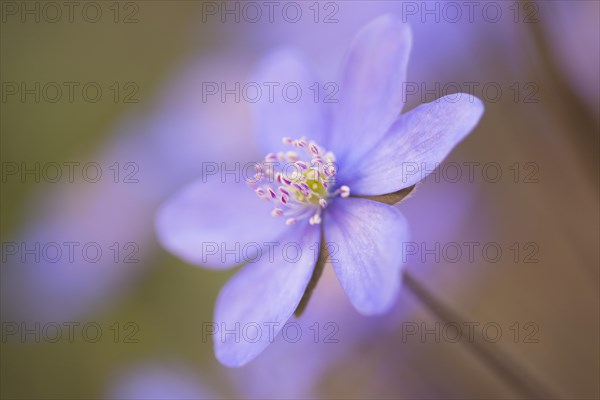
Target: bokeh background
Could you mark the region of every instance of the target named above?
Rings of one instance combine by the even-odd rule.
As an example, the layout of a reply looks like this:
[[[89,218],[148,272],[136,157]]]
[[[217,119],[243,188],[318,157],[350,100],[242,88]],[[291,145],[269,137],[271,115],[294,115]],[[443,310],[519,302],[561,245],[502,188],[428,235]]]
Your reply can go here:
[[[0,70],[2,86],[0,119],[2,176],[0,231],[2,235],[0,393],[3,398],[594,398],[600,397],[599,175],[600,7],[597,1],[478,2],[328,1],[276,2],[271,22],[264,2],[139,1],[52,2],[1,1]],[[355,33],[367,22],[384,13],[395,13],[412,25],[414,40],[407,78],[420,89],[407,97],[407,109],[449,93],[471,90],[486,103],[486,112],[478,127],[410,198],[397,205],[410,222],[417,253],[408,255],[402,293],[394,309],[384,317],[368,318],[355,313],[328,267],[300,323],[304,335],[296,344],[280,338],[247,367],[226,369],[213,356],[211,341],[203,335],[219,289],[234,272],[216,272],[190,266],[164,251],[155,238],[153,220],[157,207],[184,184],[200,176],[202,163],[244,159],[253,136],[248,101],[220,101],[217,95],[203,100],[202,82],[246,83],[255,64],[268,52],[285,45],[300,48],[324,79],[335,82],[335,73]],[[54,242],[64,250],[69,242],[77,242],[74,259],[34,250]],[[83,259],[80,248],[94,242],[104,251],[98,263]],[[465,243],[477,243],[471,258]],[[455,341],[456,325],[463,335]],[[98,166],[103,175],[94,182]]]

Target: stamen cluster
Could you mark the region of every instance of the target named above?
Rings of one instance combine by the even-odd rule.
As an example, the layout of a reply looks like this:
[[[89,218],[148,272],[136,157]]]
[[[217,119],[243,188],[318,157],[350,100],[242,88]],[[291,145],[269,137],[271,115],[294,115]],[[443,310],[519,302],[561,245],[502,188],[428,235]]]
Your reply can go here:
[[[286,217],[286,224],[290,225],[308,216],[310,225],[320,224],[322,210],[326,208],[329,199],[338,195],[342,197],[349,197],[350,189],[346,186],[342,186],[333,192],[329,191],[334,187],[337,171],[336,160],[334,154],[326,151],[316,143],[303,137],[295,140],[285,136],[281,142],[296,149],[285,152],[271,153],[266,155],[263,162],[256,165],[256,174],[253,181],[249,183],[262,200],[275,202],[275,207],[271,214],[275,217]]]

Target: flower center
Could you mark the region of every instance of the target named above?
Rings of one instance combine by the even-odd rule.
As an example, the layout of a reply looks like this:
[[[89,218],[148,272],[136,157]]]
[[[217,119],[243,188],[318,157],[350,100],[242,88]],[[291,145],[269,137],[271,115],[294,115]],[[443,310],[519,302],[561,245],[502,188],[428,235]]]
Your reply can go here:
[[[272,202],[276,205],[271,214],[275,217],[286,217],[286,224],[293,224],[302,219],[308,218],[311,225],[321,223],[321,213],[327,206],[329,199],[337,196],[348,197],[350,193],[349,187],[343,186],[333,191],[337,169],[335,155],[325,150],[313,141],[309,141],[304,137],[297,139],[283,137],[282,142],[298,150],[276,153],[270,153],[265,156],[264,161],[255,165],[256,173],[253,180],[249,184],[261,199]]]

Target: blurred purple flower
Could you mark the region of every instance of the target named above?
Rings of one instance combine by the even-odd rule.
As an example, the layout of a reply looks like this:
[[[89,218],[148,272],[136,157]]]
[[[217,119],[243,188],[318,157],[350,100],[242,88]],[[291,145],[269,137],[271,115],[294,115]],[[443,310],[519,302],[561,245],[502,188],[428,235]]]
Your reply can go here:
[[[239,260],[228,260],[224,253],[236,247],[236,243],[267,243],[275,238],[280,243],[293,243],[300,246],[299,259],[292,263],[280,252],[245,267],[226,284],[218,297],[215,312],[215,323],[229,329],[237,325],[257,324],[273,326],[272,335],[262,335],[255,341],[239,341],[232,335],[215,342],[215,353],[220,362],[229,366],[243,366],[265,349],[299,305],[313,274],[316,262],[312,249],[323,239],[337,246],[333,267],[340,282],[354,307],[364,315],[382,314],[393,305],[399,288],[402,246],[397,244],[408,239],[407,222],[396,208],[367,197],[386,195],[414,185],[432,171],[476,125],[484,111],[480,99],[467,94],[451,95],[420,106],[406,114],[398,116],[404,104],[404,87],[411,37],[409,27],[392,16],[383,16],[370,23],[355,38],[342,71],[338,104],[330,104],[306,97],[295,103],[262,99],[254,105],[260,147],[268,153],[263,164],[258,164],[256,181],[251,183],[262,202],[241,182],[199,181],[188,186],[161,209],[157,218],[157,232],[164,247],[190,262],[224,269],[239,264]],[[259,65],[255,80],[259,82],[297,82],[304,88],[316,81],[302,59],[294,51],[284,50],[271,55]],[[286,219],[268,218],[267,208],[271,201],[277,206],[270,215]],[[207,254],[206,243],[222,244],[217,250]],[[298,148],[303,152],[284,151],[286,145]],[[257,247],[252,259],[263,250]],[[291,175],[287,166],[294,166]]]
[[[202,162],[212,155],[227,152],[228,156],[238,160],[243,156],[230,143],[243,139],[244,116],[222,121],[231,133],[227,138],[212,140],[211,133],[215,128],[212,118],[238,111],[234,105],[202,102],[202,83],[206,78],[226,80],[240,73],[228,55],[215,55],[209,60],[197,57],[186,60],[164,84],[155,100],[149,103],[147,112],[138,109],[124,116],[111,130],[111,139],[91,158],[105,169],[104,178],[94,184],[81,180],[73,183],[63,182],[43,187],[26,206],[28,220],[4,242],[31,249],[56,244],[62,255],[53,259],[40,251],[4,253],[0,275],[1,314],[3,319],[45,323],[69,321],[118,303],[140,283],[139,277],[147,273],[158,250],[153,233],[153,217],[159,205],[175,190],[196,177]],[[138,167],[134,183],[115,182],[107,168],[116,162],[122,165],[132,162]],[[134,263],[125,263],[122,252],[117,263],[110,248],[114,243],[135,245]],[[97,262],[87,262],[82,256],[82,247],[88,243],[98,245],[104,253]],[[69,261],[69,252],[65,243],[76,242],[74,262]],[[75,159],[84,165],[85,160]]]
[[[126,369],[120,371],[111,380],[105,397],[109,399],[125,400],[129,399],[133,400],[142,399],[146,400],[155,399],[160,400],[175,399],[179,400],[188,399],[216,399],[215,395],[198,379],[197,374],[191,367],[179,362],[166,362],[162,361],[147,362],[133,365]]]
[[[540,7],[545,18],[541,19],[543,28],[548,40],[550,50],[556,62],[568,81],[587,104],[595,117],[597,118],[600,104],[600,75],[598,71],[600,67],[600,26],[598,22],[600,11],[600,3],[595,1],[555,1],[541,3]]]

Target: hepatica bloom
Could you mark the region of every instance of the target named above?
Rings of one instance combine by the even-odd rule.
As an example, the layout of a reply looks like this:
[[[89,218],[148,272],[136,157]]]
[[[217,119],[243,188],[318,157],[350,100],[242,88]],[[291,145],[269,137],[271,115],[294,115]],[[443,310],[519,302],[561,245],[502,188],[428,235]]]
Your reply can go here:
[[[219,361],[228,366],[242,366],[264,350],[292,315],[302,311],[328,258],[349,299],[358,312],[367,315],[382,314],[393,306],[400,286],[403,242],[409,240],[406,219],[393,204],[398,201],[439,164],[458,143],[475,127],[483,113],[481,100],[466,94],[454,94],[420,106],[402,115],[408,56],[411,45],[411,30],[393,16],[383,16],[375,20],[360,31],[352,43],[341,72],[333,102],[330,91],[308,91],[317,81],[301,57],[292,50],[280,50],[259,63],[253,82],[292,83],[304,90],[304,95],[293,100],[267,96],[252,104],[259,146],[266,155],[256,166],[251,179],[238,179],[231,172],[192,183],[164,205],[157,216],[157,232],[163,246],[188,262],[211,268],[227,268],[247,262],[222,289],[217,299],[214,318],[215,353]]]

